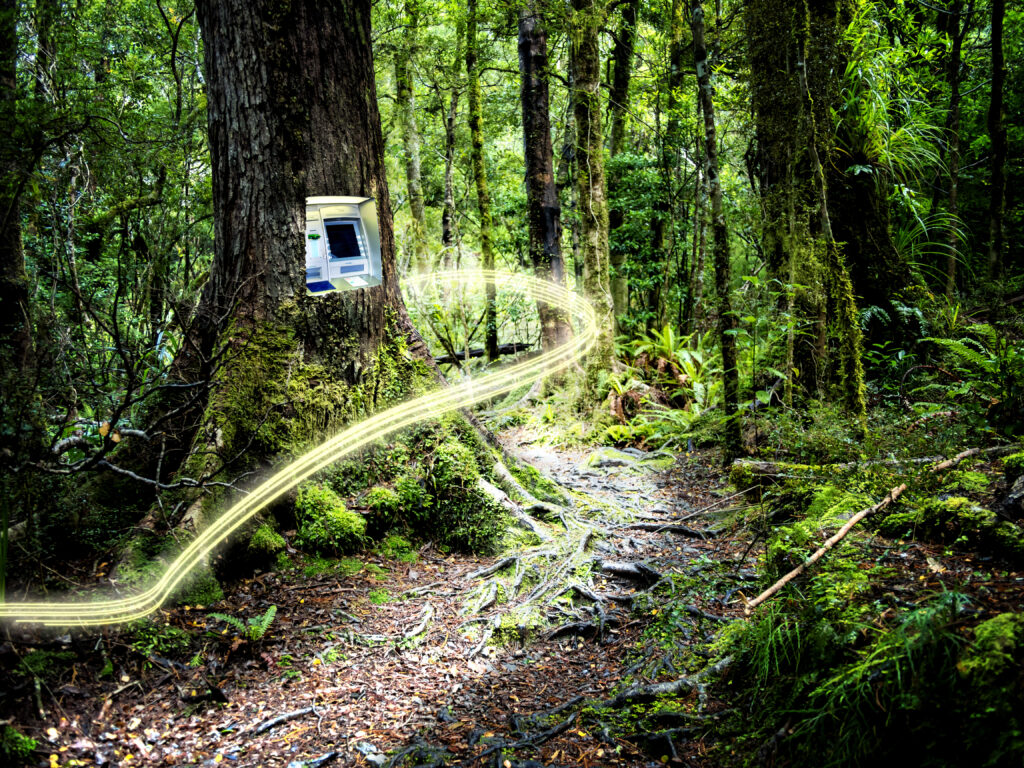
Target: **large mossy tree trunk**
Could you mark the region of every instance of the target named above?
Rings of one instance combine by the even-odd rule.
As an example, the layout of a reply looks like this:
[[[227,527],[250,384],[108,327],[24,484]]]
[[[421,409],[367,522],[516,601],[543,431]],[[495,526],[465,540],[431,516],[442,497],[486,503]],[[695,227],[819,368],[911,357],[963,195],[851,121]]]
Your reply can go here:
[[[288,5],[271,0],[205,0],[196,6],[204,40],[215,228],[215,258],[198,307],[195,328],[177,362],[178,371],[188,382],[210,382],[210,396],[189,401],[186,418],[175,420],[176,454],[163,454],[164,472],[179,467],[190,453],[190,474],[209,474],[211,463],[248,470],[278,455],[294,453],[339,426],[400,396],[414,377],[403,369],[413,365],[398,349],[411,346],[414,356],[426,352],[406,313],[397,281],[390,202],[384,173],[383,148],[372,61],[369,0],[300,1]],[[306,295],[304,268],[305,199],[315,195],[349,195],[375,198],[380,228],[382,285],[313,298]]]
[[[723,459],[727,465],[741,454],[741,427],[738,414],[739,384],[736,349],[736,320],[731,303],[731,274],[729,234],[724,208],[719,169],[713,89],[705,39],[704,11],[700,1],[693,3],[691,20],[693,35],[693,51],[698,83],[698,95],[704,120],[707,181],[711,207],[715,283],[719,338],[722,354],[723,376],[723,401],[726,419]]]
[[[480,80],[478,29],[478,0],[469,0],[467,11],[466,46],[466,60],[472,171],[475,183],[480,221],[479,231],[482,269],[489,270],[495,269],[495,256],[492,239],[493,219],[491,199],[487,180],[483,138],[482,95]],[[496,291],[493,281],[486,281],[485,337],[484,344],[487,361],[492,362],[498,359],[498,345]]]
[[[561,210],[554,177],[553,154],[549,114],[549,81],[546,34],[536,0],[520,7],[518,44],[521,79],[521,96],[526,174],[527,212],[530,256],[536,275],[559,285],[564,285],[564,265],[561,253]],[[538,302],[543,350],[550,350],[569,340],[573,329],[564,313],[548,306],[545,302]]]
[[[850,274],[845,256],[838,246],[839,232],[855,241],[849,245],[858,274],[881,274],[887,271],[876,264],[887,259],[887,248],[857,233],[868,231],[889,243],[888,221],[884,201],[862,199],[875,193],[858,186],[851,192],[845,172],[838,171],[836,127],[833,118],[840,92],[838,79],[845,71],[846,57],[841,47],[841,34],[853,6],[846,0],[752,0],[746,10],[752,105],[757,136],[753,167],[762,206],[762,241],[770,274],[786,285],[791,325],[806,324],[814,329],[811,342],[801,341],[792,330],[789,336],[787,401],[796,386],[807,392],[822,392],[831,382],[839,385],[843,401],[860,417],[863,413],[863,377],[860,353],[862,344]],[[845,209],[832,216],[828,201],[837,188],[845,205],[859,199],[861,207]],[[877,218],[867,224],[853,220]],[[829,328],[835,341],[830,349]]]
[[[576,141],[575,162],[580,230],[578,258],[582,261],[584,292],[594,307],[598,319],[599,336],[586,364],[588,387],[595,386],[600,372],[608,370],[612,363],[614,320],[609,269],[609,217],[605,177],[602,120],[600,104],[600,56],[599,35],[605,16],[603,0],[574,0],[570,34],[570,49]]]

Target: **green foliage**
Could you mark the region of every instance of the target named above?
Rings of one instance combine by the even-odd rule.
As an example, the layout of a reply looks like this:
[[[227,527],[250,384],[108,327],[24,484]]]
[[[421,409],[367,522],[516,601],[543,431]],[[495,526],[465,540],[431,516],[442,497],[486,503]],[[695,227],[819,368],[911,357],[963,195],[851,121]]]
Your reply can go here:
[[[1024,475],[1024,452],[1019,452],[1006,457],[1003,461],[1004,470],[1006,477],[1007,483],[1012,485],[1020,476]]]
[[[218,581],[209,568],[201,568],[190,576],[186,586],[180,593],[177,599],[178,604],[187,604],[201,606],[210,606],[224,599],[224,592]]]
[[[945,399],[958,402],[998,431],[1008,436],[1021,434],[1024,429],[1024,342],[1009,337],[989,324],[976,324],[971,327],[970,334],[957,339],[933,337],[926,339],[941,349],[962,380],[943,386],[941,393]],[[923,392],[926,388],[919,388],[917,392]]]
[[[286,546],[284,538],[268,523],[262,523],[251,536],[248,546],[249,551],[261,558],[271,561],[277,555],[283,552]]]
[[[387,589],[381,588],[377,588],[370,590],[368,597],[371,603],[375,605],[382,605],[391,601],[391,597]]]
[[[316,552],[337,554],[354,551],[365,543],[366,521],[362,516],[348,510],[339,496],[329,488],[317,485],[305,485],[300,488],[295,508],[299,526],[297,538],[299,545]]]
[[[415,563],[418,559],[418,554],[416,550],[408,540],[396,533],[389,533],[376,548],[383,557],[407,563]]]
[[[73,651],[53,651],[41,649],[36,649],[27,653],[22,657],[18,666],[18,673],[25,676],[38,678],[46,680],[52,680],[58,678],[68,666],[74,663],[76,656]]]
[[[23,735],[12,726],[5,723],[0,731],[0,757],[5,764],[13,767],[28,764],[32,755],[38,745],[37,740]]]
[[[264,614],[243,619],[220,613],[210,613],[209,618],[223,622],[233,629],[238,636],[249,642],[257,642],[263,639],[273,622],[277,612],[277,605],[271,605]]]
[[[167,624],[162,625],[153,620],[143,619],[133,624],[129,629],[132,647],[142,656],[147,657],[154,655],[174,657],[182,654],[189,649],[191,639],[188,633],[181,629]]]

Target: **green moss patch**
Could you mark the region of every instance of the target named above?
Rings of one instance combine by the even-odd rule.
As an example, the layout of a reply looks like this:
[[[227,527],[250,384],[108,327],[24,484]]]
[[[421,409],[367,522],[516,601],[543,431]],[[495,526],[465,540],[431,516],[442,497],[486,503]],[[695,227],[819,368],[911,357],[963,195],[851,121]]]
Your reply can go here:
[[[362,546],[366,538],[366,522],[362,515],[348,510],[340,497],[331,488],[315,485],[307,485],[300,488],[295,508],[299,526],[297,540],[300,546],[315,552],[330,554],[339,554],[355,551]]]

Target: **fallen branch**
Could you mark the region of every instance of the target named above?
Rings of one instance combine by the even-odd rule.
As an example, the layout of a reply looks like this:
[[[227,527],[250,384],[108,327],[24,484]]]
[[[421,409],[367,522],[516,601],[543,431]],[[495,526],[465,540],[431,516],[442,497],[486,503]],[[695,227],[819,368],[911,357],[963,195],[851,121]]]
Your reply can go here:
[[[776,593],[820,559],[852,530],[860,521],[886,507],[896,500],[908,488],[905,483],[891,489],[880,502],[857,513],[818,549],[804,561],[747,604],[744,612],[749,616],[754,609]],[[940,472],[955,466],[965,459],[980,454],[982,449],[975,448],[964,451],[950,459],[940,462],[929,469],[933,473]]]
[[[252,735],[259,735],[281,724],[301,717],[314,712],[316,707],[308,707],[297,710],[290,711],[263,721],[256,725],[247,730]]]
[[[533,345],[529,343],[509,343],[499,345],[497,351],[500,356],[515,354],[528,350]],[[467,354],[465,350],[454,353],[433,358],[436,365],[446,364],[452,364],[457,360],[462,361],[466,360]],[[484,348],[470,348],[468,355],[469,358],[476,358],[483,357],[485,353]]]

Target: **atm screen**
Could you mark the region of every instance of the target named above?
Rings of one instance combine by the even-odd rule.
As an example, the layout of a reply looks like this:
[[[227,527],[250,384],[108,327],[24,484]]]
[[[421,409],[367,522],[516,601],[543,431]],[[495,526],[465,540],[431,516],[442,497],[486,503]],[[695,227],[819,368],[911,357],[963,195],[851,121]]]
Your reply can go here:
[[[325,224],[330,258],[337,259],[344,259],[363,258],[364,254],[360,246],[360,236],[358,228],[358,222],[351,220],[327,220]]]

